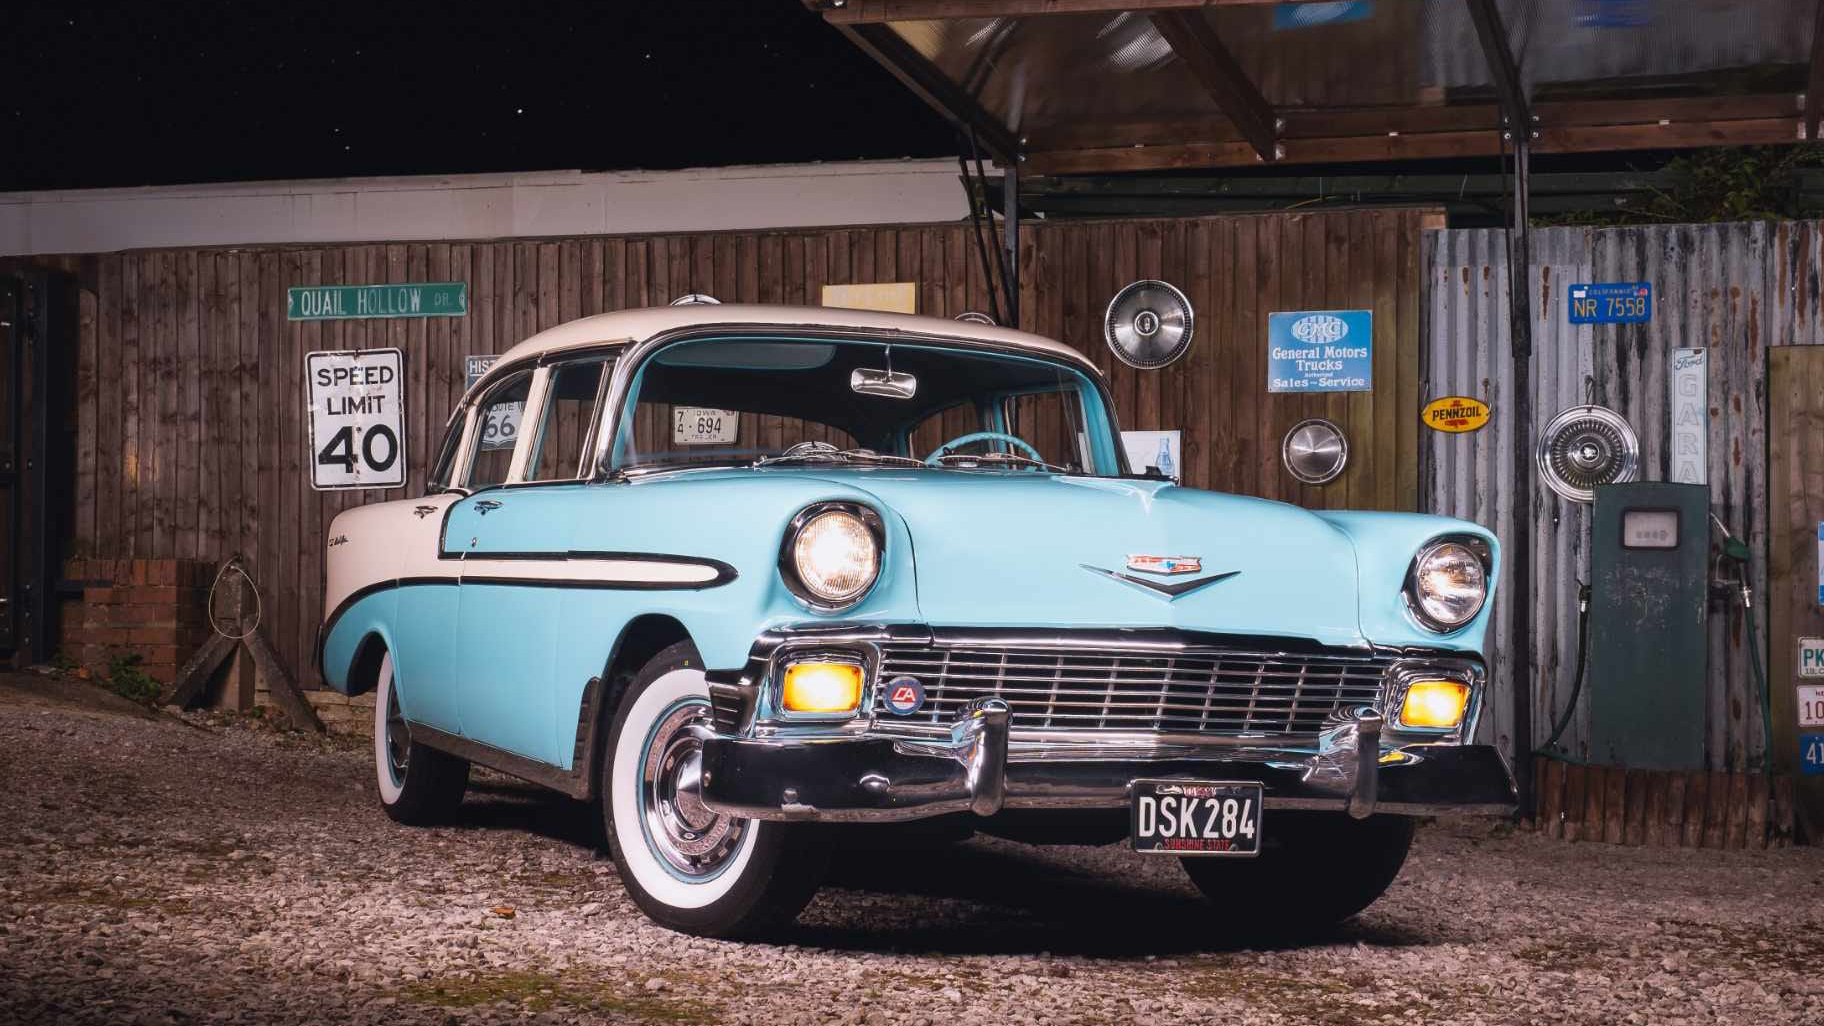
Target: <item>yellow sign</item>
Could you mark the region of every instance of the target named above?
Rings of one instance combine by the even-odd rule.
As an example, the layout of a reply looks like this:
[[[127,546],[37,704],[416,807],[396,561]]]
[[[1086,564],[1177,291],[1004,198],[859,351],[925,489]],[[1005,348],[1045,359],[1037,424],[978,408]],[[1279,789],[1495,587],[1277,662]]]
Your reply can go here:
[[[918,284],[913,282],[842,285],[825,285],[822,289],[822,306],[910,314],[917,314]]]
[[[1461,396],[1446,396],[1432,401],[1424,407],[1421,416],[1422,422],[1427,426],[1442,432],[1459,433],[1478,430],[1487,423],[1491,415],[1491,411],[1487,404],[1473,398]]]

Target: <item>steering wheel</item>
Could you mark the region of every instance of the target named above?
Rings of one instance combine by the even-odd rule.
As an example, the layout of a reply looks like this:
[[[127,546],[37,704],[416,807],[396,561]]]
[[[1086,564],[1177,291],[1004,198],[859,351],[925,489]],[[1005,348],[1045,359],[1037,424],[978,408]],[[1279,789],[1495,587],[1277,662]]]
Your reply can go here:
[[[1034,462],[1045,463],[1037,450],[1027,442],[1012,434],[992,431],[982,431],[966,434],[953,439],[937,447],[924,461],[927,466],[940,466],[942,457],[951,449],[974,442],[987,440],[1002,441],[1023,450]]]

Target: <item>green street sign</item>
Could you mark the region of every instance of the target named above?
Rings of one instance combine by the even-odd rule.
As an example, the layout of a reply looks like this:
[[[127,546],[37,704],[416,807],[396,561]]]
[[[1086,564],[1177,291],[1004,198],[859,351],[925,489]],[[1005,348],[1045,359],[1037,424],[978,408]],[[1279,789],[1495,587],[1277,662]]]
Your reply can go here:
[[[465,316],[468,309],[466,282],[385,284],[294,287],[288,289],[287,319],[295,321],[342,319],[450,316]]]

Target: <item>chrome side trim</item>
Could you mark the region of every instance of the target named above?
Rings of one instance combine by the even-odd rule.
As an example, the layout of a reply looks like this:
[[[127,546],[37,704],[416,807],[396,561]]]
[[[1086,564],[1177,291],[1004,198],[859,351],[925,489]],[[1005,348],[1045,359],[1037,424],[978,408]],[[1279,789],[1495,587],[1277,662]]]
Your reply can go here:
[[[594,761],[593,756],[569,770],[498,749],[418,723],[411,723],[409,727],[412,740],[456,757],[559,792],[580,800],[593,798],[594,776]]]

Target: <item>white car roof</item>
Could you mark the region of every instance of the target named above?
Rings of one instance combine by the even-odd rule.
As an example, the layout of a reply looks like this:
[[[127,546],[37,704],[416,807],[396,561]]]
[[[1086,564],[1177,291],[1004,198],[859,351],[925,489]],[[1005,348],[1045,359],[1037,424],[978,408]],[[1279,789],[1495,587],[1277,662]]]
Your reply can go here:
[[[748,304],[697,304],[689,305],[632,309],[584,317],[541,331],[510,348],[495,365],[500,368],[533,357],[605,343],[642,341],[676,329],[720,325],[740,326],[769,325],[904,332],[910,334],[985,341],[1069,361],[1096,376],[1100,371],[1083,354],[1050,338],[1017,330],[951,319],[838,308]],[[485,386],[495,375],[491,371],[476,387]]]

